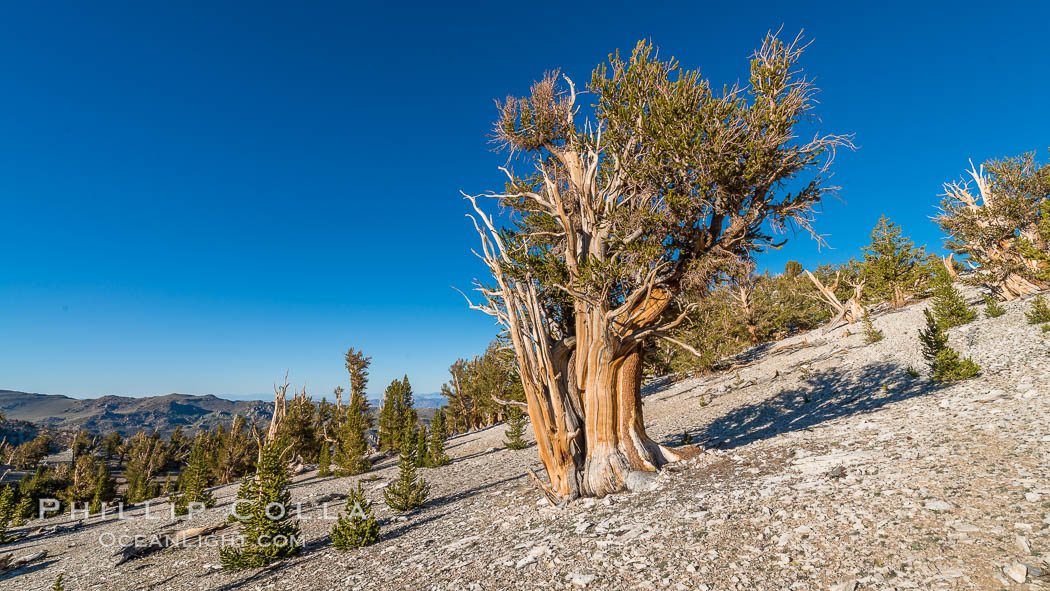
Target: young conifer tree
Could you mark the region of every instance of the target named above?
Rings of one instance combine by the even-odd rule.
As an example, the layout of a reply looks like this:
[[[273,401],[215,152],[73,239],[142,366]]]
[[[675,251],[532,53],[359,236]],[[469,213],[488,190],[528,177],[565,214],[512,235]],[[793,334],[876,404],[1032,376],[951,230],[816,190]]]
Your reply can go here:
[[[206,508],[214,507],[215,501],[212,493],[206,490],[209,484],[210,467],[210,455],[208,451],[205,438],[201,435],[197,438],[189,457],[188,463],[181,477],[181,490],[174,495],[173,507],[175,515],[186,515],[191,505],[199,503]]]
[[[416,470],[415,448],[406,442],[401,451],[399,466],[399,480],[384,489],[384,498],[387,505],[397,511],[410,511],[419,507],[424,503],[429,493],[430,486],[422,479],[417,477]]]
[[[430,459],[428,445],[428,433],[425,426],[421,426],[416,430],[414,435],[416,448],[415,457],[417,467],[428,467]]]
[[[1032,302],[1030,310],[1026,314],[1027,321],[1031,324],[1038,324],[1050,322],[1050,308],[1042,295],[1038,295]]]
[[[4,486],[0,490],[0,544],[6,543],[12,540],[6,534],[7,527],[17,521],[17,505],[14,499],[15,486],[13,484]]]
[[[890,302],[896,308],[903,306],[910,294],[924,289],[931,279],[931,274],[924,248],[913,248],[913,241],[903,235],[899,226],[883,215],[871,234],[871,244],[863,248],[864,254],[863,273],[866,280],[865,290]]]
[[[98,473],[95,480],[93,496],[89,508],[89,513],[100,513],[104,503],[108,503],[114,499],[116,495],[116,484],[109,471],[106,465],[103,464],[99,469]]]
[[[883,332],[875,328],[869,312],[866,308],[863,317],[863,322],[867,343],[875,343],[881,341],[884,337]]]
[[[969,358],[961,358],[959,354],[947,344],[947,335],[944,328],[936,319],[929,309],[925,309],[926,329],[921,331],[919,336],[922,347],[922,354],[930,365],[932,381],[952,381],[970,378],[976,376],[980,371],[979,366]]]
[[[507,448],[515,450],[527,448],[528,444],[523,440],[523,435],[526,422],[524,414],[520,408],[512,408],[508,413],[508,428],[506,434],[508,438],[504,443]]]
[[[298,542],[301,535],[298,521],[292,519],[291,495],[289,489],[291,478],[282,453],[288,446],[284,441],[275,438],[264,445],[256,474],[251,478],[245,478],[239,491],[234,518],[240,525],[240,534],[244,540],[243,546],[220,548],[220,556],[223,566],[228,569],[259,567],[298,553],[300,549]]]
[[[988,318],[995,318],[1004,315],[1006,312],[1005,308],[1001,305],[996,297],[989,295],[985,297],[986,308],[985,306],[985,316]]]
[[[323,441],[319,455],[319,462],[318,477],[326,477],[332,475],[331,466],[331,462],[330,443],[326,441]]]
[[[368,451],[367,433],[373,423],[368,402],[363,392],[355,390],[352,393],[341,428],[338,435],[334,459],[339,468],[339,475],[353,475],[362,473],[370,469],[371,465],[367,459]]]
[[[442,408],[439,408],[436,413],[431,423],[429,452],[430,458],[430,465],[436,467],[443,466],[449,463],[450,460],[445,451],[445,439],[447,435],[446,430],[445,414]]]
[[[331,533],[331,538],[334,546],[341,550],[349,550],[372,544],[379,539],[379,525],[372,511],[372,503],[366,500],[363,491],[360,480],[356,489],[352,489],[346,503],[346,513],[340,516]]]
[[[968,305],[959,291],[954,285],[946,270],[940,269],[937,274],[932,305],[932,309],[934,317],[943,330],[963,325],[975,320],[978,312]]]

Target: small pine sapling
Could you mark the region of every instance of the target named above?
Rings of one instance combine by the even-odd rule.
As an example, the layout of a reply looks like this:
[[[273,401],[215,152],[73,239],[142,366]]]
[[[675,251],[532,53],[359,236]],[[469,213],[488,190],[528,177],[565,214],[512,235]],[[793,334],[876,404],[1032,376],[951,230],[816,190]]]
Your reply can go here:
[[[1026,314],[1027,321],[1031,324],[1038,324],[1050,322],[1050,307],[1041,294],[1032,301],[1031,309]]]
[[[437,411],[431,424],[429,453],[431,466],[436,467],[443,466],[449,463],[450,460],[444,449],[446,433],[446,429],[445,416],[443,410],[439,408]]]
[[[332,475],[331,466],[331,456],[329,443],[327,441],[322,442],[321,449],[319,453],[319,464],[318,477],[326,477]]]
[[[263,448],[255,477],[245,477],[237,496],[239,500],[231,517],[240,527],[240,538],[245,541],[241,546],[220,548],[220,558],[223,566],[228,569],[259,567],[299,553],[301,535],[298,521],[292,520],[290,484],[291,479],[283,452],[288,446],[282,439],[269,441]]]
[[[360,480],[356,489],[352,489],[346,503],[346,513],[340,517],[330,533],[333,544],[336,548],[344,551],[366,546],[376,542],[379,538],[379,525],[372,511],[372,503],[365,499]]]
[[[969,306],[963,298],[961,293],[956,289],[946,271],[942,270],[938,273],[932,304],[933,315],[940,326],[945,330],[966,324],[976,319],[977,313],[973,308]]]
[[[425,467],[429,466],[428,435],[427,429],[421,426],[414,434],[416,449],[415,453],[416,467]]]
[[[411,445],[405,444],[402,448],[399,465],[399,479],[384,490],[384,498],[387,505],[394,510],[403,512],[410,511],[422,506],[429,493],[429,484],[417,477],[416,472],[415,448]]]
[[[985,297],[986,308],[985,306],[985,314],[986,318],[996,318],[1004,315],[1006,311],[1004,307],[999,303],[998,299],[991,295]]]
[[[17,506],[14,500],[14,485],[4,486],[0,493],[0,544],[8,543],[15,538],[9,537],[6,532],[7,527],[16,521]]]
[[[506,447],[513,450],[518,450],[526,448],[528,444],[523,438],[525,423],[525,416],[523,411],[518,408],[511,408],[508,412],[508,427],[506,433],[508,439],[504,442]]]
[[[682,433],[681,441],[681,445],[689,445],[693,443],[693,438],[691,434],[687,431]]]
[[[216,503],[211,492],[206,490],[210,471],[208,450],[203,437],[198,437],[191,453],[185,470],[181,476],[181,490],[174,495],[173,509],[175,515],[186,515],[189,511],[191,506],[199,506],[205,508],[211,508]]]
[[[869,312],[866,308],[863,317],[863,322],[865,333],[866,343],[875,343],[883,340],[884,334],[882,331],[875,328]]]
[[[65,591],[65,588],[62,582],[63,576],[62,574],[59,574],[50,590],[51,591]]]
[[[961,358],[959,354],[947,344],[947,336],[944,329],[936,320],[930,310],[926,308],[924,312],[927,324],[926,329],[920,331],[919,339],[922,345],[922,354],[929,364],[931,371],[931,378],[935,381],[954,381],[973,377],[979,374],[979,366],[969,358]]]

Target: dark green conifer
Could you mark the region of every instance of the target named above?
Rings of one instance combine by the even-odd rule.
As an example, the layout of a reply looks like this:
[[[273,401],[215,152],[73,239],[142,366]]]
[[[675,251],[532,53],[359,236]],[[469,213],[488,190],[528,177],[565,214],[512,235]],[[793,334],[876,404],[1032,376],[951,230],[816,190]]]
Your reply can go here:
[[[1006,311],[1004,307],[999,302],[997,298],[991,295],[985,297],[986,308],[985,306],[985,316],[988,318],[995,318],[1004,315]]]
[[[862,319],[866,337],[866,341],[869,343],[874,343],[880,341],[884,338],[883,332],[875,328],[869,312],[866,308]]]
[[[416,430],[414,436],[416,448],[415,454],[416,464],[417,467],[425,467],[429,466],[428,433],[425,426],[422,426]]]
[[[289,489],[291,478],[282,453],[288,445],[280,439],[268,442],[263,448],[259,465],[254,478],[245,478],[238,493],[239,500],[233,520],[239,523],[244,545],[237,547],[220,548],[220,556],[223,566],[228,569],[258,567],[298,553],[300,549],[301,534],[298,521],[293,520],[293,508],[290,503],[291,495]]]
[[[346,503],[346,511],[344,515],[340,516],[331,533],[331,538],[334,546],[341,550],[348,550],[369,545],[379,540],[379,525],[372,511],[372,503],[365,499],[360,480],[356,489],[352,489]]]
[[[504,443],[507,448],[515,450],[527,448],[528,444],[523,438],[526,421],[524,412],[520,408],[512,407],[508,412],[507,428],[506,435],[508,439]]]
[[[89,508],[89,513],[100,513],[104,503],[108,503],[114,499],[116,495],[116,484],[107,467],[103,464],[100,468],[96,477],[94,485],[94,491]]]
[[[943,330],[948,329],[966,324],[976,319],[977,312],[966,303],[961,294],[954,286],[946,271],[940,270],[935,284],[932,308],[934,317]]]
[[[1027,321],[1031,324],[1037,324],[1050,322],[1050,308],[1042,295],[1038,295],[1032,302],[1030,310],[1026,314]]]
[[[187,466],[181,476],[181,485],[180,490],[175,496],[173,504],[175,515],[184,515],[188,513],[191,503],[200,503],[206,508],[214,507],[215,501],[212,493],[206,490],[209,484],[210,467],[208,451],[204,437],[198,436],[190,454]]]
[[[401,452],[399,466],[399,479],[384,489],[384,498],[387,505],[397,511],[410,511],[419,507],[423,504],[429,493],[429,484],[417,477],[416,472],[415,448],[410,445],[404,445]]]
[[[969,358],[961,358],[957,352],[947,345],[947,335],[944,328],[937,321],[928,308],[924,312],[927,326],[925,330],[921,330],[919,336],[922,347],[922,354],[930,365],[932,381],[952,381],[970,378],[979,374],[979,366]]]
[[[903,307],[909,294],[922,290],[930,282],[931,274],[925,251],[922,247],[914,249],[912,240],[902,235],[900,227],[883,215],[871,234],[871,244],[864,248],[864,261],[862,271],[866,281],[865,291],[885,301],[890,301],[895,308]]]
[[[443,466],[449,463],[450,459],[445,452],[445,439],[447,435],[446,430],[445,414],[443,409],[439,407],[431,423],[429,453],[430,461],[430,465],[436,467]]]
[[[13,484],[4,486],[0,490],[0,544],[7,543],[14,538],[9,538],[6,532],[7,528],[17,520],[17,506],[15,500],[15,489]]]
[[[367,435],[372,423],[371,412],[363,391],[353,390],[342,425],[338,434],[334,460],[339,467],[338,471],[339,475],[354,475],[363,473],[371,468],[371,463],[367,460],[368,452],[368,444]]]
[[[331,465],[330,443],[326,441],[322,443],[319,455],[319,462],[318,477],[326,477],[332,475]]]

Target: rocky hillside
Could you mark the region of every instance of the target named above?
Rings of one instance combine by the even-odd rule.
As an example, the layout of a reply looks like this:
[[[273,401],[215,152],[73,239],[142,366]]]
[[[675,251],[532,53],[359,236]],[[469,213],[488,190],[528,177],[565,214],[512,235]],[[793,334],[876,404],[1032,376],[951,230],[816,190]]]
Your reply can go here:
[[[37,394],[0,390],[0,412],[12,419],[27,421],[46,427],[61,430],[87,429],[93,432],[104,434],[115,430],[127,437],[139,430],[150,432],[157,430],[166,435],[179,426],[191,431],[204,427],[213,428],[222,423],[228,427],[234,416],[239,415],[258,422],[268,421],[272,412],[272,403],[253,401],[231,401],[211,395],[203,396],[176,394],[138,398],[134,397],[108,396],[92,399],[75,399],[64,396]]]
[[[1050,337],[1024,320],[1025,302],[1011,302],[1004,317],[980,320],[951,331],[950,344],[982,365],[981,377],[949,385],[929,382],[916,337],[922,322],[921,304],[874,318],[886,339],[869,345],[856,328],[804,335],[760,350],[755,362],[731,373],[650,387],[644,408],[651,435],[675,445],[687,431],[704,451],[695,458],[672,465],[635,492],[577,501],[562,509],[547,504],[524,473],[539,466],[532,448],[514,452],[502,448],[503,426],[451,439],[452,465],[420,471],[433,487],[426,507],[407,516],[390,512],[382,502],[382,489],[397,475],[392,460],[381,464],[364,486],[383,521],[382,540],[373,547],[345,553],[332,548],[321,501],[347,492],[357,478],[319,478],[312,471],[296,477],[292,502],[303,502],[302,523],[306,546],[302,555],[264,569],[222,572],[214,546],[168,550],[114,568],[113,549],[99,545],[106,534],[136,534],[220,522],[228,514],[237,486],[217,488],[218,507],[174,525],[154,507],[151,520],[140,507],[124,519],[88,520],[77,527],[66,517],[31,523],[25,530],[38,532],[4,548],[16,557],[47,549],[47,560],[0,578],[0,588],[43,589],[63,572],[67,589],[327,590],[638,589],[696,590],[1050,589]]]

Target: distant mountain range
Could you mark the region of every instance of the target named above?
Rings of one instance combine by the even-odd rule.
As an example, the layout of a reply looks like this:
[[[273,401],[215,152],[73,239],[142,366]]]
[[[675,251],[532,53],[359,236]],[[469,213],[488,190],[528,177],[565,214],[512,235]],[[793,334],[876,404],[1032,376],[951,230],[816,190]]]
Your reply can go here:
[[[213,429],[221,424],[228,427],[235,416],[240,415],[251,421],[261,422],[268,421],[272,414],[272,402],[250,401],[231,401],[211,395],[200,396],[180,394],[144,397],[107,396],[91,399],[76,399],[60,395],[52,395],[0,390],[0,411],[11,419],[28,421],[40,426],[61,430],[85,429],[102,434],[117,430],[122,436],[129,436],[140,430],[151,432],[156,430],[166,435],[179,426],[191,432],[204,427]]]
[[[212,430],[221,425],[229,427],[235,416],[242,416],[251,421],[267,423],[272,415],[272,400],[230,400],[212,395],[173,394],[141,397],[113,396],[85,399],[77,399],[62,395],[53,395],[0,390],[0,410],[8,419],[33,423],[38,426],[59,430],[85,429],[102,435],[114,431],[126,437],[140,430],[151,432],[155,430],[166,435],[179,426],[190,432],[203,428]],[[415,395],[415,405],[420,411],[420,417],[427,422],[433,415],[433,410],[446,403],[444,397],[436,394]],[[371,400],[372,406],[378,408],[382,400]],[[31,432],[20,428],[22,439]]]

